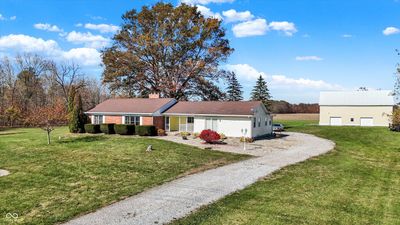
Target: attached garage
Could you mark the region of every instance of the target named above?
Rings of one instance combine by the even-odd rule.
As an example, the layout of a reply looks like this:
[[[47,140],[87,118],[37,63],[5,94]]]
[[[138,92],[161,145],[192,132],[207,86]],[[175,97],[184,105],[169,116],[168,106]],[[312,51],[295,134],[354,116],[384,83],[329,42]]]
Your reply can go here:
[[[342,124],[342,118],[340,117],[331,117],[330,120],[330,125],[333,126],[341,126]]]
[[[360,118],[360,126],[374,126],[374,119],[371,117],[364,117]]]

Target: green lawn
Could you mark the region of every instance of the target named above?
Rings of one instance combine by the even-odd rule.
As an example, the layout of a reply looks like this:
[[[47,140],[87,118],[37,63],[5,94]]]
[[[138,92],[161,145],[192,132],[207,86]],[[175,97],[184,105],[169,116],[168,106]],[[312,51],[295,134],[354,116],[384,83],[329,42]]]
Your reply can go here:
[[[294,121],[296,122],[283,121],[290,131],[296,131],[314,134],[335,141],[337,145],[334,151],[327,154],[296,165],[290,166],[258,182],[242,191],[233,194],[209,206],[186,218],[175,222],[175,224],[258,224],[369,224],[373,225],[382,224],[400,224],[400,133],[393,133],[384,128],[340,127],[323,127],[315,126],[316,122]]]
[[[53,143],[48,147],[45,132],[39,129],[13,129],[0,131],[0,168],[9,170],[11,175],[4,177],[0,177],[0,224],[52,224],[70,219],[78,215],[89,212],[152,187],[186,174],[222,165],[247,158],[248,156],[231,154],[214,151],[209,151],[165,141],[146,138],[123,137],[115,135],[108,136],[102,135],[95,136],[81,135],[74,136],[68,135],[66,128],[58,128],[53,133]],[[17,213],[20,217],[15,221],[6,218],[6,213]],[[150,153],[144,152],[149,144],[153,145],[154,151]],[[59,140],[58,136],[66,136]]]

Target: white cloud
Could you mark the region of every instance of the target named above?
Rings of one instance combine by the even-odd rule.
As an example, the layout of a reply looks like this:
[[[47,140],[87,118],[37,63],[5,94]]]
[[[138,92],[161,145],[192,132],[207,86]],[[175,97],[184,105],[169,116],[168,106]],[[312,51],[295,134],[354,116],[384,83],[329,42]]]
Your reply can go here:
[[[313,80],[305,78],[300,78],[296,79],[287,77],[288,76],[280,75],[272,75],[271,78],[271,85],[282,86],[290,88],[294,87],[301,88],[306,88],[322,90],[339,90],[343,88],[339,85],[331,84],[326,82],[322,80]]]
[[[237,64],[233,65],[229,64],[225,66],[226,69],[234,72],[238,75],[237,76],[243,79],[249,80],[253,80],[257,78],[261,75],[265,78],[266,74],[257,70],[251,66],[247,64]]]
[[[264,35],[268,31],[268,27],[267,22],[265,19],[257,19],[249,21],[248,21],[237,24],[233,26],[232,30],[236,38],[237,37],[242,37],[257,36]]]
[[[354,36],[350,34],[343,34],[342,37],[345,38],[351,38]]]
[[[118,31],[119,29],[119,27],[115,25],[109,24],[96,24],[88,23],[84,25],[85,28],[93,30],[97,30],[102,33],[114,33]],[[81,25],[82,27],[82,24]]]
[[[212,10],[204,6],[200,5],[196,5],[197,9],[198,13],[199,12],[205,17],[215,18],[221,20],[222,18],[222,17],[219,13],[215,13],[211,11]]]
[[[298,56],[294,59],[297,61],[319,61],[324,60],[320,57],[316,56]]]
[[[36,23],[38,24],[34,24],[34,28],[41,30],[44,30],[52,32],[63,32],[63,30],[58,27],[59,26],[49,24],[47,23]]]
[[[235,72],[239,79],[250,81],[255,81],[260,75],[264,77],[270,84],[272,88],[300,88],[322,90],[339,90],[344,89],[340,85],[332,84],[326,82],[322,80],[314,80],[306,78],[291,78],[284,75],[267,75],[266,73],[259,71],[253,67],[247,64],[237,64],[235,65],[226,65],[225,68],[234,72]]]
[[[16,16],[12,16],[8,18],[4,17],[1,13],[0,15],[0,21],[12,20],[10,21],[16,20],[17,17]]]
[[[101,61],[100,60],[100,56],[101,54],[96,49],[90,48],[74,48],[70,50],[62,53],[63,58],[67,60],[77,61],[77,62],[87,66],[94,65],[99,65]]]
[[[56,41],[52,40],[45,40],[41,38],[36,38],[31,36],[20,34],[11,34],[4,36],[0,36],[0,50],[7,51],[13,51],[16,53],[21,52],[36,53],[57,60],[68,60],[75,61],[83,65],[90,66],[95,66],[99,65],[101,61],[100,54],[96,49],[90,48],[74,48],[67,51],[62,50]]]
[[[297,32],[297,30],[294,23],[285,21],[279,22],[274,21],[269,24],[269,28],[272,30],[280,31],[284,33],[284,34],[288,36],[292,36],[293,34]]]
[[[222,14],[224,16],[224,20],[228,23],[233,22],[243,21],[247,21],[252,19],[254,18],[254,14],[253,16],[250,11],[237,12],[236,10],[232,9],[231,9],[227,11],[223,11]]]
[[[383,29],[383,34],[386,35],[386,36],[400,33],[400,29],[395,27],[387,27],[387,29],[386,27],[384,31]]]
[[[0,15],[0,21],[3,21],[7,19],[1,14]]]
[[[12,16],[11,15],[10,20],[16,20],[17,17],[16,16]]]
[[[181,3],[183,3],[191,5],[200,4],[205,5],[211,3],[231,3],[235,1],[233,0],[181,0]]]
[[[110,39],[104,37],[100,35],[93,35],[92,33],[88,32],[84,33],[73,31],[69,33],[68,33],[66,37],[66,41],[76,44],[82,44],[86,47],[93,48],[102,48],[106,46],[110,43]]]
[[[54,52],[54,50],[58,49],[58,45],[56,41],[52,40],[44,40],[40,38],[30,37],[32,36],[23,35],[19,34],[19,35],[10,34],[10,35],[0,37],[0,49],[13,49],[17,51],[36,52]]]

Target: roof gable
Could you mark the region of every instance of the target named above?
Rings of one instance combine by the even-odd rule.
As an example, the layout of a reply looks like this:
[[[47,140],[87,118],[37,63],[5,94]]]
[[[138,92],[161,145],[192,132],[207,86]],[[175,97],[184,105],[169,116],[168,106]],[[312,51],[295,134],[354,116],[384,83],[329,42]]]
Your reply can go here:
[[[197,102],[181,101],[176,104],[165,112],[164,114],[171,115],[176,114],[199,115],[218,115],[249,116],[254,115],[254,111],[262,104],[260,101],[231,101],[227,102],[215,101],[207,101]]]
[[[392,92],[388,90],[381,90],[377,91],[336,91],[320,92],[320,100],[319,105],[326,106],[394,106],[394,100]]]
[[[171,98],[159,98],[155,99],[143,98],[130,98],[128,99],[109,99],[99,104],[94,108],[86,112],[89,113],[109,113],[142,114],[152,114],[162,110],[165,111],[166,106],[170,105],[176,102],[176,100]]]

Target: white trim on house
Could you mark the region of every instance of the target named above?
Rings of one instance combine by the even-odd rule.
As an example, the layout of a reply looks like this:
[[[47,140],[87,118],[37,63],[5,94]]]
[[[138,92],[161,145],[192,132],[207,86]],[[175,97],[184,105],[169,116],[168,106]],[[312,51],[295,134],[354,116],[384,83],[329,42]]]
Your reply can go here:
[[[219,117],[247,117],[249,118],[254,116],[252,115],[236,115],[230,114],[232,115],[224,114],[193,114],[177,113],[163,113],[164,116],[187,116],[191,117],[196,116],[202,116]]]

